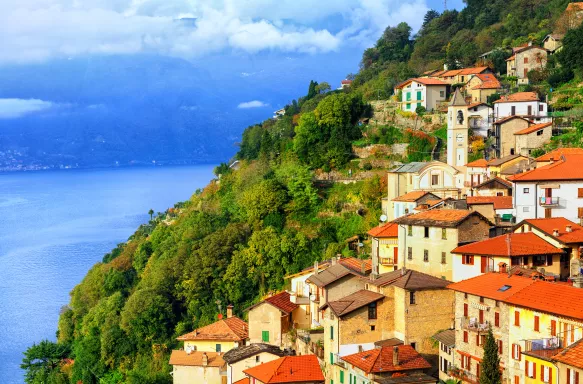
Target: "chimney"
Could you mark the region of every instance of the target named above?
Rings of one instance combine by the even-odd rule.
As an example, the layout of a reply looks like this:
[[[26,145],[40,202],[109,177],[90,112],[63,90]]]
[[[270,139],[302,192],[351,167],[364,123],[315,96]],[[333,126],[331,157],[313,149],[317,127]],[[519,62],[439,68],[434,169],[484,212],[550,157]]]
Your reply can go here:
[[[566,228],[566,232],[568,233],[572,232],[572,227],[571,225],[567,225]]]
[[[399,364],[399,348],[398,346],[394,346],[393,349],[393,360],[392,362],[393,366],[398,366]]]
[[[233,317],[233,308],[234,308],[232,304],[229,304],[227,307],[227,318],[229,318]]]
[[[363,352],[363,346],[362,345],[358,345],[358,351],[359,353]]]
[[[559,235],[559,230],[557,229],[553,229],[553,235],[554,237],[558,237]]]
[[[364,276],[366,273],[366,264],[364,260],[361,260],[361,272]]]
[[[404,276],[407,272],[407,270],[404,266],[401,270],[401,276]]]
[[[502,274],[507,273],[507,264],[503,262],[499,262],[501,263],[498,263],[499,270],[500,271],[498,272]]]
[[[339,260],[340,255],[338,255],[336,256],[331,258],[331,265],[336,265],[338,258]]]
[[[319,266],[318,261],[315,261],[314,264],[314,269],[313,273],[316,274],[318,273]]]
[[[202,357],[202,366],[204,367],[208,366],[208,357],[206,353],[207,352],[203,352]]]

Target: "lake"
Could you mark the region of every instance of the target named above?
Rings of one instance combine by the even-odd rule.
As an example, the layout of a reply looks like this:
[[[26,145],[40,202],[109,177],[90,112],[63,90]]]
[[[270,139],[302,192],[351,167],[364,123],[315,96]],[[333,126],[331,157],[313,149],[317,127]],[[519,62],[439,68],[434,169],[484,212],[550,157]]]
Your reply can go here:
[[[69,293],[82,279],[90,268],[119,243],[124,241],[143,223],[148,221],[150,208],[157,212],[172,206],[177,202],[187,200],[197,188],[205,186],[212,177],[213,166],[129,168],[100,170],[79,170],[0,174],[0,339],[2,343],[0,350],[0,384],[23,384],[23,373],[19,367],[24,352],[28,346],[45,339],[55,340],[60,308],[69,303]]]

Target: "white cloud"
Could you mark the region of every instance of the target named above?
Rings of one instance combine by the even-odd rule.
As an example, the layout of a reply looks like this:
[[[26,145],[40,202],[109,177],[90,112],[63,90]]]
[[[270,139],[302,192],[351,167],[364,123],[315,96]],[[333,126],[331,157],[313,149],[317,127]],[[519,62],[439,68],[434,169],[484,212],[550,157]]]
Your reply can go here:
[[[332,0],[328,1],[298,0],[203,0],[199,1],[175,0],[1,0],[0,8],[0,63],[42,61],[55,57],[71,57],[88,54],[128,54],[142,52],[152,52],[192,59],[211,53],[232,50],[253,53],[266,50],[313,53],[335,51],[346,41],[370,45],[387,26],[406,20],[415,30],[419,27],[427,8],[425,0],[408,0],[404,3],[399,0]],[[318,26],[319,21],[339,15],[345,21],[343,29],[334,33]],[[187,15],[189,20],[176,20]]]
[[[7,119],[18,118],[33,113],[47,110],[55,106],[54,103],[37,99],[3,98],[5,99],[0,99],[0,119]]]
[[[254,100],[252,101],[240,103],[237,107],[237,108],[241,109],[258,108],[265,107],[270,105],[258,100]]]

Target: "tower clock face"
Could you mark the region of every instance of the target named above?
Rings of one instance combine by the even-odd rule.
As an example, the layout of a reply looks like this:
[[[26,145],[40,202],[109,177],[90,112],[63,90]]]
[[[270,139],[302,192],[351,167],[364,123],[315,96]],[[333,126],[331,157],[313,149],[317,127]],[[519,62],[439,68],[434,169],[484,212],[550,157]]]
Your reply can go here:
[[[456,137],[458,142],[462,142],[463,140],[463,134],[459,133],[458,133]]]

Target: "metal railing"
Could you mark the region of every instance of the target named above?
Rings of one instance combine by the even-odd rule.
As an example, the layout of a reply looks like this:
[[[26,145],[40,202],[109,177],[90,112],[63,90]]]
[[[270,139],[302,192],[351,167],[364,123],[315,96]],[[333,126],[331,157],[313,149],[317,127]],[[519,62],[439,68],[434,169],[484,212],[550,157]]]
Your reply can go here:
[[[394,259],[390,257],[381,257],[380,259],[380,263],[383,265],[394,265]]]
[[[559,205],[559,197],[540,197],[539,200],[539,204],[542,206],[555,206]]]
[[[462,318],[461,323],[462,328],[465,329],[476,332],[487,332],[490,327],[490,323],[487,321],[481,322],[476,318]]]
[[[451,368],[448,372],[450,376],[455,377],[463,381],[463,382],[475,384],[479,384],[479,378],[474,374],[466,370],[454,367],[455,368]]]

